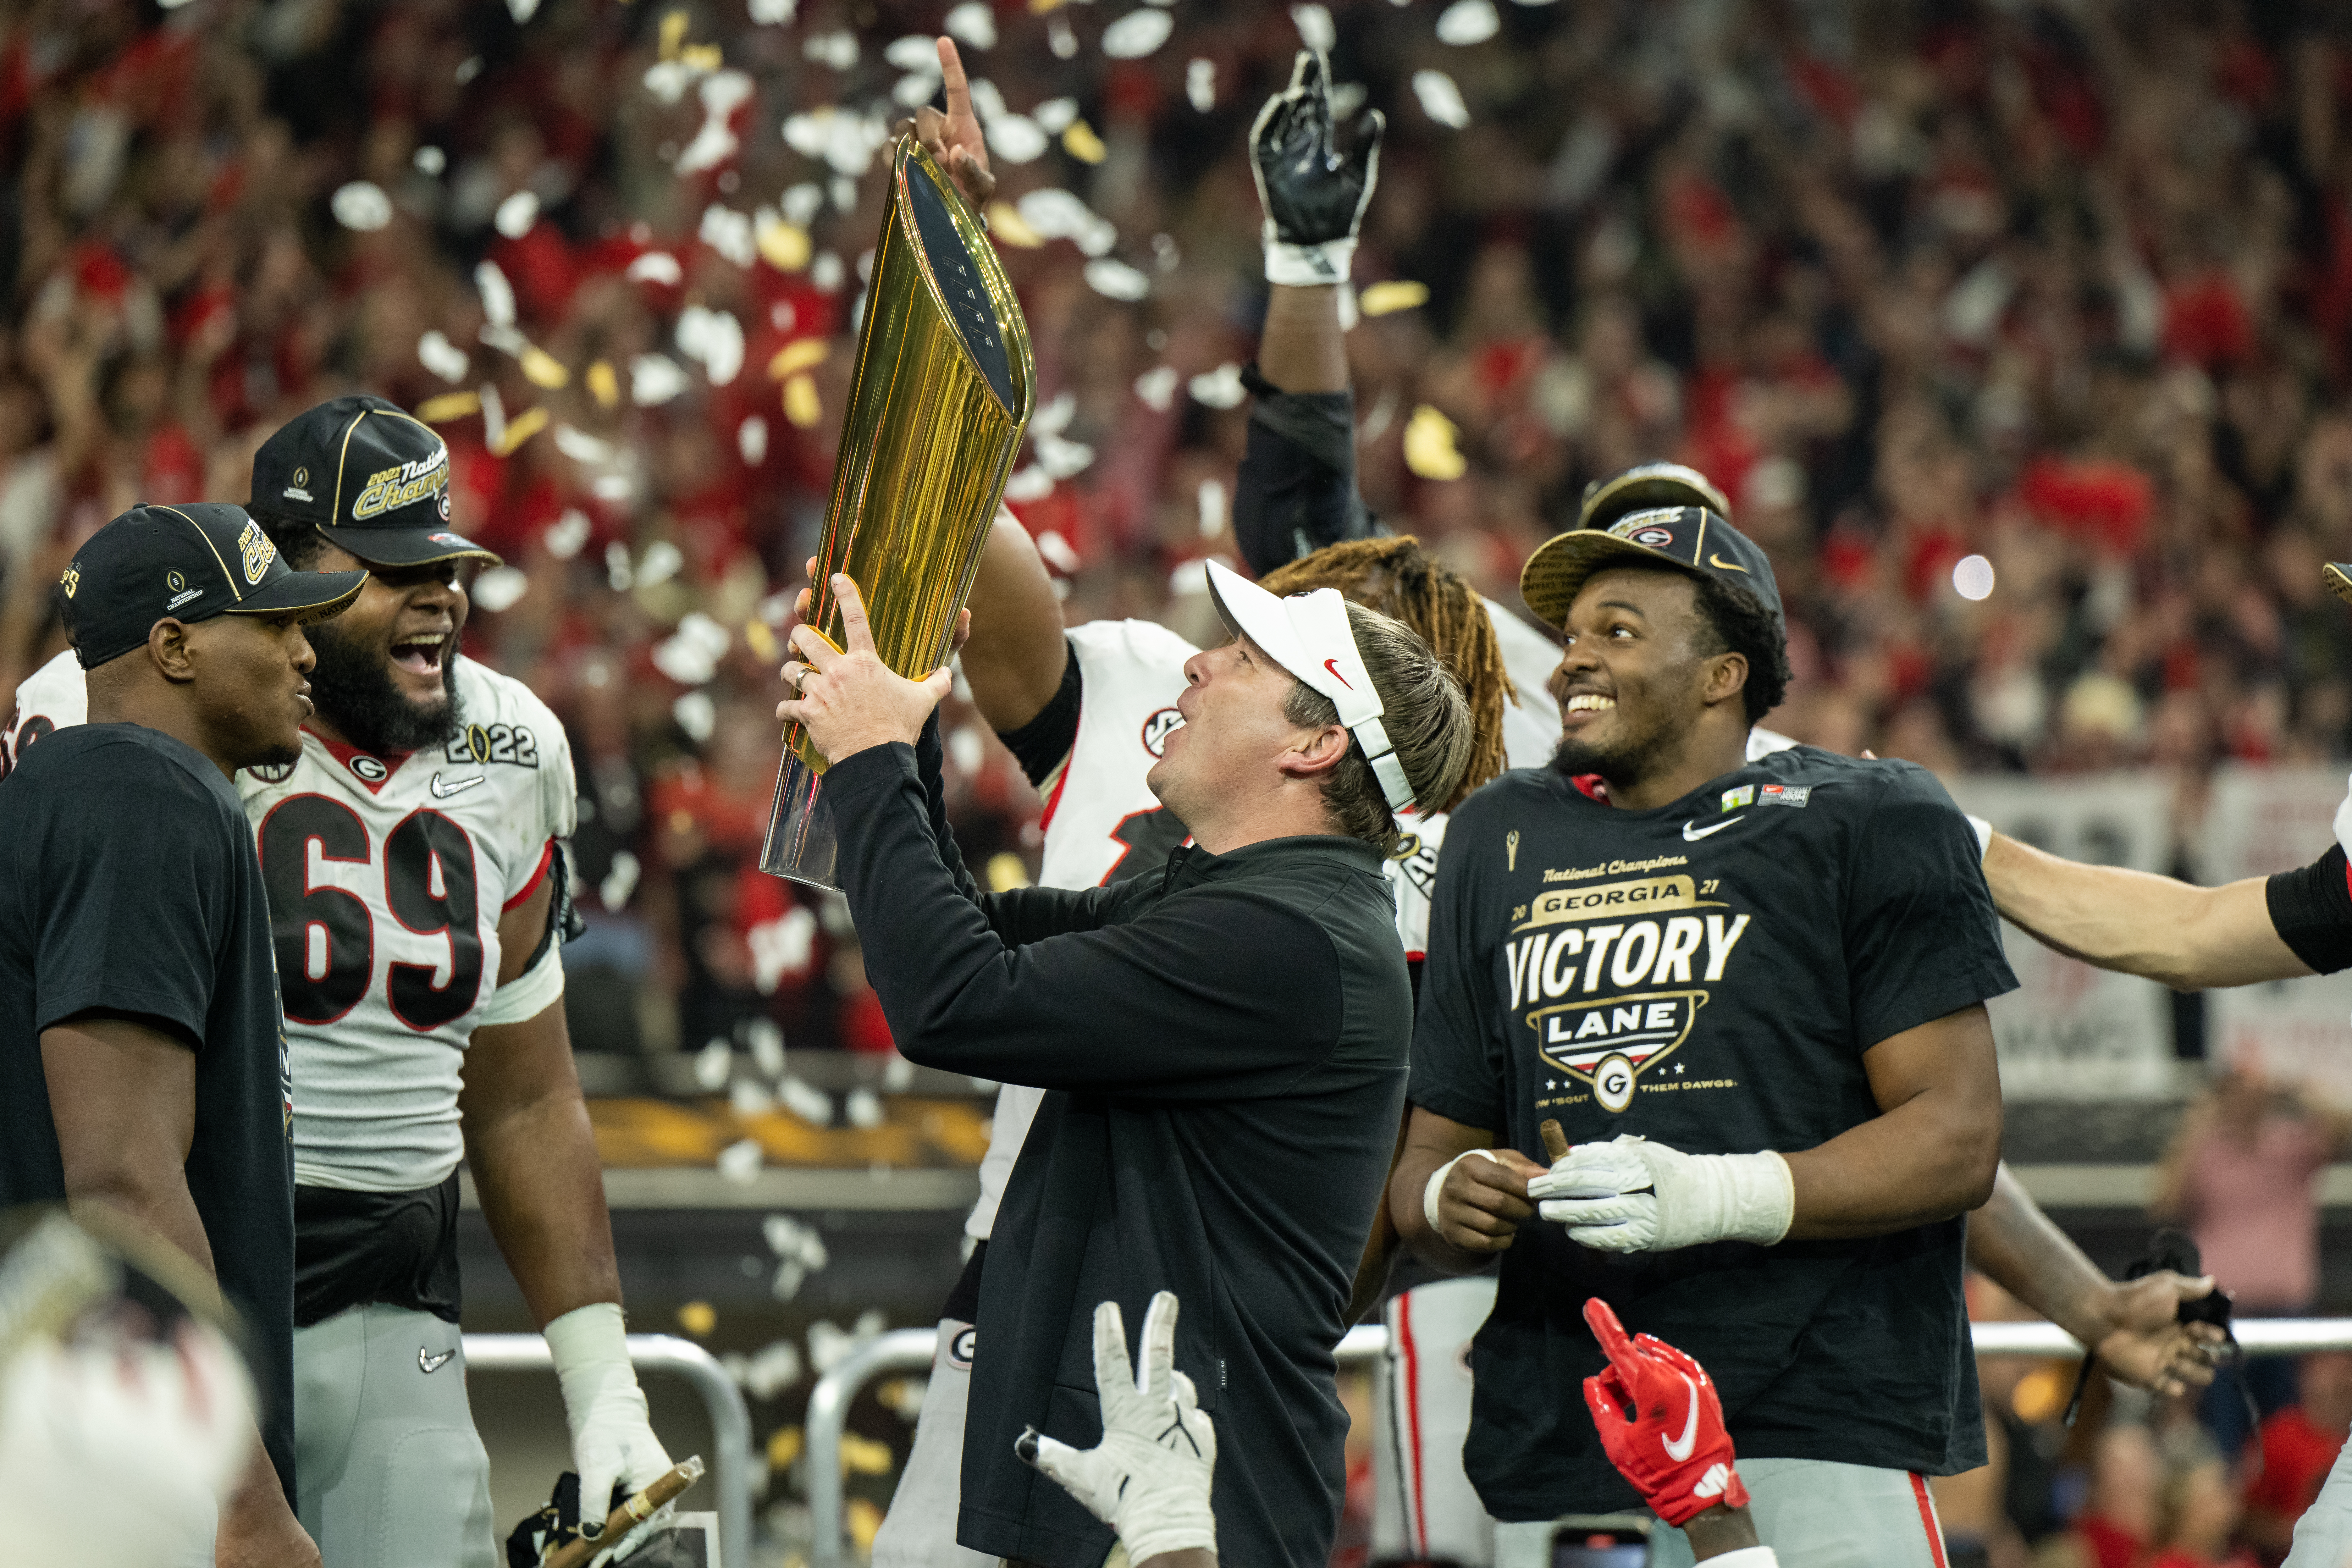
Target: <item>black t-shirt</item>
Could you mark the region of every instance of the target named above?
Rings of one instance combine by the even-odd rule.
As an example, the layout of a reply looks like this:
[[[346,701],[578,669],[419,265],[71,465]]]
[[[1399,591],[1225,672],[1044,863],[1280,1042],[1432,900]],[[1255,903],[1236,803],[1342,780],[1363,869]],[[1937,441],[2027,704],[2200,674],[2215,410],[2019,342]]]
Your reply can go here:
[[[1539,1121],[1555,1117],[1572,1143],[1637,1133],[1690,1153],[1806,1151],[1878,1114],[1863,1064],[1869,1047],[2012,988],[1971,830],[1934,778],[1910,763],[1853,760],[1803,746],[1757,761],[1661,809],[1616,810],[1547,770],[1508,772],[1454,813],[1440,866],[1409,1088],[1412,1103],[1497,1136],[1542,1164]],[[1475,1405],[1465,1463],[1490,1511],[1506,1521],[1633,1504],[1635,1496],[1607,1461],[1578,1390],[1603,1361],[1580,1314],[1587,1296],[1608,1299],[1630,1331],[1651,1332],[1698,1357],[1717,1384],[1741,1457],[1810,1458],[1944,1475],[1985,1462],[1961,1287],[1964,1223],[1956,1218],[1864,1240],[1718,1244],[1628,1258],[1580,1248],[1559,1225],[1531,1219],[1502,1258],[1497,1304],[1475,1342]]]
[[[0,1205],[61,1202],[67,1194],[42,1059],[41,1031],[81,1016],[126,1016],[181,1038],[196,1051],[194,1126],[184,1172],[224,1294],[242,1316],[262,1401],[262,1434],[283,1486],[293,1496],[291,1342],[294,1263],[290,1084],[266,899],[251,832],[234,787],[207,759],[177,740],[142,726],[115,723],[69,727],[29,749],[0,789]]]

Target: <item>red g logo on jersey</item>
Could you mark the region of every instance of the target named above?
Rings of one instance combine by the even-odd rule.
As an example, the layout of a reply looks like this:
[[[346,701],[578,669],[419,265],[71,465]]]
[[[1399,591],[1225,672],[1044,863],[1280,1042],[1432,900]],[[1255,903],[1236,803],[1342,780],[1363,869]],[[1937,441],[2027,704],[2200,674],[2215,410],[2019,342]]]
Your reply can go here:
[[[1180,711],[1172,706],[1159,710],[1150,715],[1142,725],[1139,737],[1144,749],[1155,758],[1163,755],[1168,736],[1186,722]]]

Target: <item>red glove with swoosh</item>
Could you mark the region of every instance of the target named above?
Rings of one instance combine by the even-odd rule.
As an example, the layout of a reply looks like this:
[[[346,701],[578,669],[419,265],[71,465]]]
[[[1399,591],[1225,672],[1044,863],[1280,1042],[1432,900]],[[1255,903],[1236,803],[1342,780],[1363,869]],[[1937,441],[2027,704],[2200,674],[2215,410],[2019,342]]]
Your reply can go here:
[[[1611,1307],[1598,1297],[1586,1302],[1582,1312],[1610,1362],[1603,1373],[1583,1380],[1584,1395],[1609,1458],[1664,1521],[1676,1527],[1712,1506],[1745,1507],[1749,1498],[1734,1468],[1735,1454],[1714,1385],[1696,1359],[1646,1333],[1629,1338]]]

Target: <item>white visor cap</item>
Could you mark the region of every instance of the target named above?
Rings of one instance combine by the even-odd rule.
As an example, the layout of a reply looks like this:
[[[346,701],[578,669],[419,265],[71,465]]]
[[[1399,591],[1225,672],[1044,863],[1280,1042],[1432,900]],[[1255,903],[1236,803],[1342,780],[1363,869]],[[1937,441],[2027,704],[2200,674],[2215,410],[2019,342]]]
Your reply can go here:
[[[1385,708],[1363,664],[1352,635],[1344,595],[1328,587],[1281,599],[1213,559],[1206,563],[1207,584],[1213,600],[1229,630],[1246,636],[1289,674],[1334,702],[1341,724],[1349,731],[1373,771],[1391,812],[1404,812],[1414,806],[1413,791],[1381,722]]]

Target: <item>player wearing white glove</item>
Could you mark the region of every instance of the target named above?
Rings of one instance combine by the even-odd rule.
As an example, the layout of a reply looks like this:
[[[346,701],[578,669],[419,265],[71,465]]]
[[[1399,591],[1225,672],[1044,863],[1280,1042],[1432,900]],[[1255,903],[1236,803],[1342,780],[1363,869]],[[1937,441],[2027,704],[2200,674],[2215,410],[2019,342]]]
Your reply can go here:
[[[1099,1520],[1114,1529],[1136,1568],[1182,1568],[1215,1563],[1215,1527],[1211,1498],[1217,1447],[1213,1423],[1198,1406],[1195,1385],[1173,1365],[1178,1298],[1169,1291],[1156,1292],[1147,1311],[1138,1364],[1130,1365],[1121,1310],[1115,1300],[1099,1303],[1094,1316],[1094,1361],[1103,1426],[1103,1438],[1094,1448],[1080,1450],[1029,1429],[1014,1444],[1018,1456],[1053,1479]]]
[[[1772,1245],[1787,1235],[1793,1215],[1794,1187],[1787,1161],[1776,1152],[1690,1155],[1637,1135],[1621,1135],[1612,1142],[1577,1145],[1527,1185],[1542,1218],[1562,1225],[1578,1244],[1611,1253],[1662,1252],[1722,1239]]]

